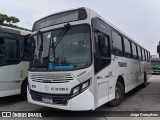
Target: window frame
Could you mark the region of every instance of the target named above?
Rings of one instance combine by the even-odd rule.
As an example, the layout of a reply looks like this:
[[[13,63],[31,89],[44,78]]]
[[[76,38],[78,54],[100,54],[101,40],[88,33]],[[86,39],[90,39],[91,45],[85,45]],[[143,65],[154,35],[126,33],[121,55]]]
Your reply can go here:
[[[141,46],[138,45],[137,47],[138,57],[139,60],[142,60],[142,54],[141,50],[142,50]],[[139,52],[140,52],[140,56],[139,57]],[[138,50],[138,48],[139,48],[139,49]],[[139,50],[140,50],[140,51],[139,51]]]
[[[0,66],[5,66],[10,65],[19,64],[20,62],[20,44],[19,40],[11,37],[1,36],[0,37],[1,38],[5,39],[3,40],[7,39],[11,39],[17,42],[17,61],[16,62],[12,62],[6,63],[8,62],[2,63],[0,63]],[[0,59],[2,59],[1,57]]]
[[[22,48],[21,56],[21,60],[24,61],[29,61],[31,58],[31,49],[30,51],[31,47],[31,37],[30,39],[29,35],[25,35],[27,36],[22,36],[21,40],[22,39],[21,47],[22,45],[21,50]],[[27,51],[27,52],[26,53],[26,51]],[[27,54],[29,55],[26,55]]]
[[[114,30],[112,30],[111,33],[112,47],[112,53],[115,55],[120,56],[124,56],[124,50],[123,37],[118,31]],[[113,32],[114,32],[120,36],[121,38],[121,40],[122,50],[117,49],[119,48],[114,47],[114,46],[113,42],[114,44],[113,37]]]
[[[133,59],[137,59],[138,57],[137,48],[137,44],[133,42],[131,42],[132,53],[132,57]],[[135,45],[136,51],[136,55],[133,54],[133,45]]]
[[[142,47],[141,51],[142,55],[142,61],[145,61],[144,49]]]
[[[124,37],[123,36],[123,40],[124,52],[124,56],[128,58],[131,58],[132,55],[131,42],[128,38]],[[126,52],[125,45],[126,42],[124,41],[128,41],[130,46],[130,53]],[[127,56],[127,54],[128,54],[128,55]]]

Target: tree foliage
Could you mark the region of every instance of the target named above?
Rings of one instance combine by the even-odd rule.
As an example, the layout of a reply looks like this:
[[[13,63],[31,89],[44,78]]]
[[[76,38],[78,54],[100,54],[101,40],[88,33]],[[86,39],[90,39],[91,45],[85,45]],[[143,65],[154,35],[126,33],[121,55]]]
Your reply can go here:
[[[20,22],[19,18],[18,18],[14,16],[9,16],[5,14],[1,14],[0,12],[0,25],[2,25],[6,26],[20,29],[24,30],[31,31],[31,30],[24,28],[13,24]]]

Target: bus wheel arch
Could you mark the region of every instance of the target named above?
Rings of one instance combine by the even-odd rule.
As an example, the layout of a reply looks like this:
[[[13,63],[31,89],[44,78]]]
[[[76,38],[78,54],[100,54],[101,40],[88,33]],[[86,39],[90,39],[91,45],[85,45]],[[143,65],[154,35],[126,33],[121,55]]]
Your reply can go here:
[[[123,86],[124,94],[125,92],[125,82],[123,76],[120,75],[117,80],[117,83],[119,81]]]
[[[28,81],[28,77],[24,79],[21,85],[21,95],[22,99],[26,100],[27,98],[27,91]]]
[[[122,76],[119,76],[116,82],[115,91],[115,99],[114,99],[109,102],[109,106],[114,107],[120,105],[120,104],[123,100],[125,91],[125,85],[124,80]]]

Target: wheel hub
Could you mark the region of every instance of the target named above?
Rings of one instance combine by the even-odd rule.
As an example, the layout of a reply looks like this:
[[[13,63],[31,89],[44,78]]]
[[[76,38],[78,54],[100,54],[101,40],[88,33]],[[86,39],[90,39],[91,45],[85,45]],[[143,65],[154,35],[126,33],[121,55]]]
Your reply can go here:
[[[121,93],[120,89],[116,87],[115,96],[116,99],[119,99],[121,95]]]

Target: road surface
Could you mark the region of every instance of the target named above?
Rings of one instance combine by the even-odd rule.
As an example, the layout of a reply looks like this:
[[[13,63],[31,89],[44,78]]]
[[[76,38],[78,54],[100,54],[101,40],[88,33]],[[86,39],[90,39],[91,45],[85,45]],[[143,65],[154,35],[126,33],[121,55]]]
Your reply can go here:
[[[126,94],[123,102],[119,106],[115,107],[110,107],[106,104],[96,109],[94,112],[98,114],[100,112],[98,111],[107,112],[105,113],[112,111],[153,111],[160,111],[160,75],[153,75],[150,80],[149,80],[147,85],[145,88],[139,87]],[[59,111],[59,110],[51,108],[44,107],[31,104],[26,101],[21,99],[19,95],[15,95],[17,96],[12,96],[8,97],[0,98],[0,111],[30,111],[34,112],[39,111],[49,111],[50,113],[53,112],[53,113]],[[124,117],[126,118],[115,117],[99,116],[95,117],[96,115],[93,117],[80,117],[82,113],[81,112],[77,113],[78,115],[78,117],[55,117],[54,120],[89,120],[87,119],[94,120],[135,120],[133,119],[140,120],[150,120],[151,118],[130,118]],[[159,120],[160,118],[160,117],[158,118],[153,118],[151,119],[154,120]],[[62,110],[63,115],[68,114],[63,111]],[[40,119],[38,118],[32,118],[36,120]],[[71,115],[75,113],[71,112],[70,112]],[[89,113],[93,111],[88,111],[88,113]],[[41,119],[45,119],[47,118],[43,118]],[[52,119],[54,118],[50,118],[48,119]],[[87,113],[86,111],[85,115]]]

